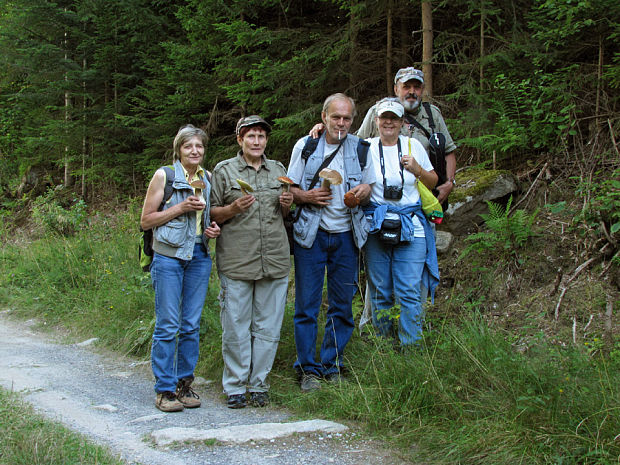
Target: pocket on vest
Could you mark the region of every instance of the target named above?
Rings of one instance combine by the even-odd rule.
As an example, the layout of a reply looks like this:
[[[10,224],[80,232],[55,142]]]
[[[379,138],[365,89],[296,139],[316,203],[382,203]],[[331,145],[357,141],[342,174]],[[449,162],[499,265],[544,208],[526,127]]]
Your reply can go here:
[[[187,221],[172,220],[169,222],[156,228],[154,234],[155,238],[160,242],[175,247],[180,247],[187,240],[186,233]]]

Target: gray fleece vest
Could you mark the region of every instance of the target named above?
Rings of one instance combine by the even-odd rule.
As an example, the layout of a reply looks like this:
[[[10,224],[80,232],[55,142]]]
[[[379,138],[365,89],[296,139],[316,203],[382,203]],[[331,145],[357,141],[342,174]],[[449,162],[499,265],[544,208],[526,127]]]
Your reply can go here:
[[[158,227],[154,228],[153,245],[153,250],[159,254],[184,260],[192,260],[196,234],[196,213],[192,211],[183,214]],[[173,184],[173,192],[170,199],[164,206],[163,211],[180,203],[193,194],[193,190],[187,181],[180,161],[174,162],[175,176]],[[210,191],[211,187],[208,179],[205,175],[202,179],[207,187],[201,192],[206,205],[202,215],[203,226],[207,227],[210,223]],[[203,234],[202,239],[205,246],[208,247],[208,240]]]
[[[320,223],[322,208],[311,204],[304,204],[298,220],[294,223],[294,238],[296,243],[305,248],[310,248],[314,242]],[[358,137],[348,134],[343,144],[345,174],[341,172],[346,191],[362,183],[362,173],[357,153]],[[323,156],[325,145],[325,135],[322,135],[315,151],[307,160],[300,186],[302,190],[307,190],[316,172],[323,161]],[[369,226],[362,210],[359,206],[349,210],[354,241],[356,246],[360,248],[365,244],[368,234]]]

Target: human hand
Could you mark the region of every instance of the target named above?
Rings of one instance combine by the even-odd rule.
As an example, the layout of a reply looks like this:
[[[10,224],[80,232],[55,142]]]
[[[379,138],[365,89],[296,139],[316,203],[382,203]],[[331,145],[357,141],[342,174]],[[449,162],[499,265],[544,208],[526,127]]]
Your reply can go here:
[[[356,196],[360,201],[360,203],[365,203],[369,198],[371,193],[371,189],[369,184],[359,184],[351,189],[349,192],[350,192]]]
[[[204,233],[206,237],[211,239],[216,238],[220,235],[221,231],[219,225],[214,221],[212,221],[210,226],[206,227],[204,231]]]
[[[206,205],[202,198],[194,195],[192,195],[179,204],[178,204],[182,212],[184,213],[192,211],[199,211],[204,209]]]
[[[318,187],[320,188],[315,188],[309,191],[305,191],[304,203],[309,203],[324,207],[329,205],[332,199],[332,195],[330,189],[326,187]]]
[[[256,199],[253,195],[247,194],[237,199],[231,204],[234,214],[239,214],[247,211],[256,200]]]
[[[453,188],[453,185],[451,181],[447,181],[447,182],[441,185],[436,187],[439,193],[437,197],[438,200],[440,204],[443,204],[447,199],[449,195]]]
[[[324,131],[325,127],[323,123],[316,123],[310,131],[309,134],[312,138],[318,138],[323,131]]]
[[[401,163],[405,169],[417,177],[421,176],[422,168],[420,164],[415,160],[415,158],[409,155],[404,155],[401,159]]]
[[[287,191],[288,192],[283,192],[279,197],[279,202],[282,208],[286,210],[290,209],[291,206],[293,202],[293,195],[292,193]]]

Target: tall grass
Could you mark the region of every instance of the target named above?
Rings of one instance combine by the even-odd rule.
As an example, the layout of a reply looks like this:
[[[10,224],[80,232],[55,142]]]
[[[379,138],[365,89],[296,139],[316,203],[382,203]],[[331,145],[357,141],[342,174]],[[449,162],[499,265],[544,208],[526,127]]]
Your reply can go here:
[[[288,304],[275,366],[270,376],[273,400],[301,414],[362,422],[371,433],[395,443],[406,459],[431,463],[477,464],[482,463],[505,464],[617,464],[620,453],[620,364],[617,357],[593,357],[578,348],[553,346],[542,339],[524,354],[517,351],[510,345],[511,335],[491,328],[471,307],[462,317],[434,322],[419,351],[399,353],[385,340],[356,333],[347,349],[348,381],[340,386],[325,386],[319,391],[301,396],[291,367],[295,357],[292,316],[292,301]],[[153,326],[153,299],[149,276],[141,271],[137,262],[137,217],[135,212],[120,214],[113,224],[101,219],[71,238],[48,236],[22,247],[4,245],[0,252],[0,307],[8,307],[24,318],[36,317],[50,325],[63,325],[83,337],[99,337],[107,347],[147,358]],[[218,282],[214,271],[202,320],[201,355],[197,374],[217,379],[221,374],[221,333],[219,325]]]
[[[0,389],[0,429],[2,433],[0,437],[0,463],[4,465],[23,465],[27,464],[50,465],[120,465],[127,463],[114,457],[102,447],[94,445],[89,441],[58,424],[45,420],[41,416],[34,413],[33,409],[22,401],[16,394]]]

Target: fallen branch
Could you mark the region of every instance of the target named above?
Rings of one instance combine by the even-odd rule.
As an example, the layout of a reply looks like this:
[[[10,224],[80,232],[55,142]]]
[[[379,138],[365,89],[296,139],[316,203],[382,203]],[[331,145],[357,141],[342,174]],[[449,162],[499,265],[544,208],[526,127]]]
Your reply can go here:
[[[554,319],[557,321],[559,317],[559,311],[563,298],[567,291],[570,287],[570,283],[585,269],[593,262],[596,260],[596,257],[592,257],[585,262],[580,265],[567,280],[562,287],[562,289],[557,303],[555,308],[554,315]]]
[[[509,214],[509,215],[513,213],[520,204],[526,199],[533,189],[542,175],[546,170],[549,163],[550,162],[546,162],[533,182],[524,196],[510,209]]]

